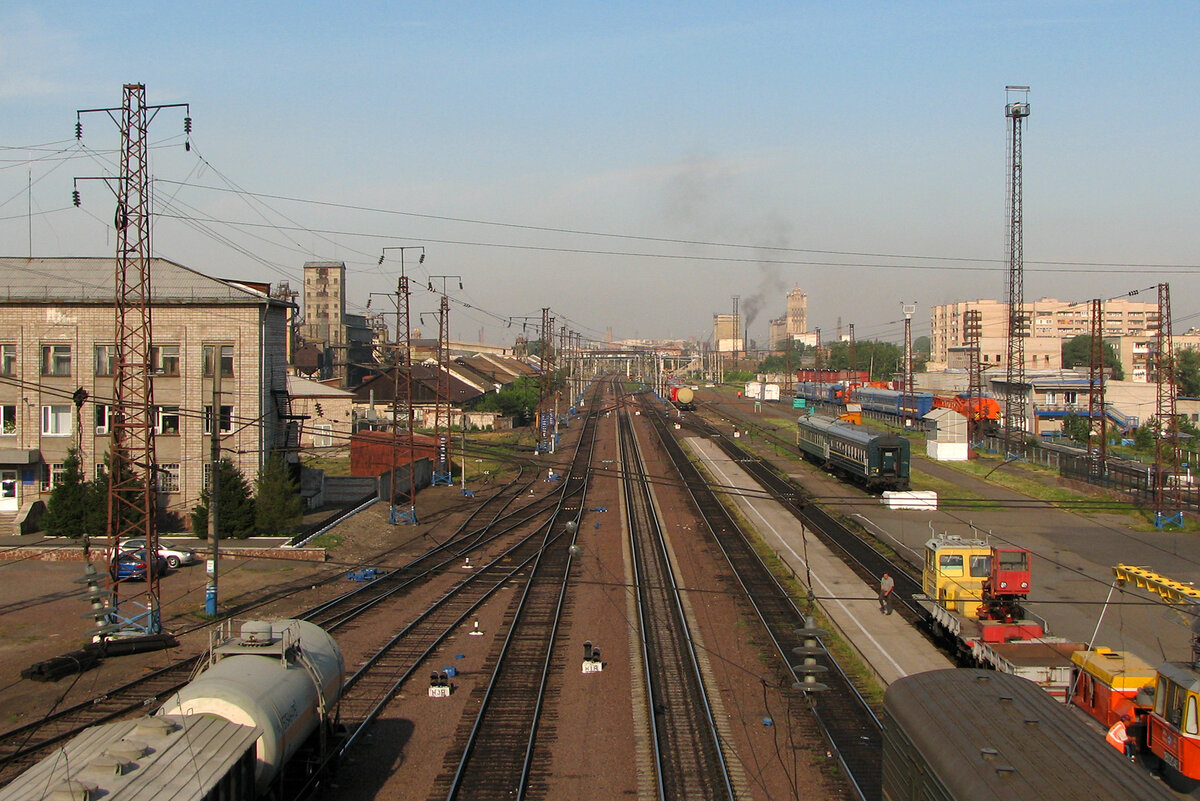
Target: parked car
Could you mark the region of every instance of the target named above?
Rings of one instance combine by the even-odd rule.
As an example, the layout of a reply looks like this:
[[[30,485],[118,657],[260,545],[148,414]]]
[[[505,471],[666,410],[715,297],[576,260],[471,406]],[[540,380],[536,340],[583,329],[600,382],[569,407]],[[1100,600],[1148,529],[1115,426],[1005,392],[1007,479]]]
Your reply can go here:
[[[146,580],[148,571],[147,552],[144,548],[140,550],[128,551],[122,550],[110,566],[110,572],[114,581],[129,580]],[[155,565],[155,573],[160,576],[165,575],[169,568],[167,559],[158,555]]]
[[[191,548],[164,544],[160,541],[158,548],[158,555],[166,560],[166,565],[172,569],[176,569],[183,565],[189,565],[198,561],[195,551]],[[146,549],[146,541],[142,538],[136,538],[121,542],[121,551],[128,552]]]

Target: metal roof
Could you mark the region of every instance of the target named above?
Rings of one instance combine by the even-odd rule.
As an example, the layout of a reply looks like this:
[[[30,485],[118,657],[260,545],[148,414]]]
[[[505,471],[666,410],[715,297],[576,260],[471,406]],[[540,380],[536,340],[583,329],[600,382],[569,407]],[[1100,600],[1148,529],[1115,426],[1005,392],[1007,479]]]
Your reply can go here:
[[[46,303],[96,303],[113,304],[115,299],[116,257],[80,257],[44,258],[0,257],[0,304],[21,302]],[[244,286],[210,277],[166,259],[154,258],[150,260],[152,300],[157,304],[192,302],[211,304],[256,304],[265,303],[291,305]]]
[[[98,789],[91,797],[103,797],[108,801],[149,801],[162,798],[183,801],[204,799],[226,772],[254,748],[261,731],[255,727],[237,725],[216,717],[170,715],[140,718],[90,727],[16,778],[0,791],[0,801],[32,801],[62,797],[55,794],[67,781],[80,782]],[[120,773],[112,763],[114,759],[124,767]]]

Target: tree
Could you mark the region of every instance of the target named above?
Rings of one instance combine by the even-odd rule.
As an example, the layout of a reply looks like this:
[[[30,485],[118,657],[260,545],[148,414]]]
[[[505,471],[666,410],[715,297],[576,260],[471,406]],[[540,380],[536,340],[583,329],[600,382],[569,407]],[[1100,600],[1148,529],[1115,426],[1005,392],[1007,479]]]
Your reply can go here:
[[[894,373],[903,369],[903,348],[897,344],[868,340],[855,342],[855,370],[870,370],[870,380],[891,380]],[[849,342],[837,342],[830,345],[828,367],[835,370],[844,370],[851,369],[849,358]]]
[[[1071,412],[1067,414],[1062,423],[1062,431],[1068,438],[1085,446],[1088,445],[1091,434],[1092,428],[1089,418]]]
[[[531,423],[538,403],[539,388],[537,380],[529,377],[522,377],[517,379],[510,385],[503,388],[497,393],[488,393],[480,398],[472,408],[481,411],[497,411],[504,415],[513,417],[515,426],[519,427]]]
[[[1177,349],[1175,353],[1175,375],[1179,395],[1186,397],[1200,397],[1200,350],[1188,348],[1184,349]]]
[[[218,464],[219,480],[218,537],[224,539],[244,539],[252,536],[255,530],[255,506],[249,483],[239,469],[230,460],[222,458]],[[201,492],[200,504],[192,509],[191,519],[193,534],[203,539],[207,539],[210,490]]]
[[[303,518],[303,503],[298,482],[290,473],[282,455],[275,453],[270,456],[255,481],[255,523],[259,534],[276,535],[291,535]]]
[[[1091,362],[1092,337],[1088,334],[1082,334],[1065,341],[1062,345],[1062,366],[1067,369],[1079,366],[1089,366]],[[1113,380],[1123,380],[1124,376],[1123,371],[1117,351],[1111,343],[1103,342],[1103,366],[1110,369]]]
[[[98,530],[89,530],[89,489],[82,472],[80,455],[78,449],[70,448],[63,464],[63,471],[49,497],[45,514],[42,518],[42,529],[48,536],[79,538],[85,535],[96,536],[105,534],[103,522]]]

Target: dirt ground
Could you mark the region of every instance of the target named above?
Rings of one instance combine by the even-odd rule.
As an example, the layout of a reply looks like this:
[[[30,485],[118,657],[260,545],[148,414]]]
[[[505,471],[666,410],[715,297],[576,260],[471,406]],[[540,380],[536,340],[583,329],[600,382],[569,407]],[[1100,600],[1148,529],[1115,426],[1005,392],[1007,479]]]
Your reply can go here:
[[[602,474],[617,468],[615,417],[606,418],[592,467],[596,478],[584,503],[560,656],[553,667],[535,783],[550,798],[641,797],[650,790],[648,723],[638,709],[635,677],[639,674],[627,548],[623,532],[619,482]],[[685,497],[668,486],[656,489],[698,636],[706,651],[708,677],[722,693],[718,707],[746,797],[758,799],[799,797],[832,797],[810,750],[789,739],[796,731],[746,609],[724,587],[730,586]],[[83,701],[183,655],[202,652],[209,642],[205,630],[183,635],[178,649],[110,659],[81,675],[46,684],[19,678],[22,667],[83,646],[89,630],[79,562],[0,561],[0,730],[8,730],[67,705]],[[449,665],[456,667],[455,692],[449,699],[429,699],[424,681],[413,680],[336,775],[333,788],[341,801],[432,798],[438,776],[455,767],[445,763],[446,747],[469,722],[487,675],[481,668],[510,609],[513,593],[501,592],[474,616],[485,637],[454,636],[418,675]],[[285,617],[353,587],[345,574],[358,566],[398,567],[452,531],[481,498],[466,500],[455,487],[425,489],[418,497],[421,526],[388,526],[386,507],[378,503],[337,527],[339,542],[325,563],[260,558],[223,561],[220,579],[222,604],[235,605],[266,589],[287,589],[289,594],[258,612],[262,616]],[[204,607],[204,565],[177,570],[162,581],[164,623],[170,631]],[[409,621],[399,609],[390,620],[373,622],[337,636],[351,674],[380,639]],[[581,666],[585,641],[603,649],[604,671],[585,675]],[[646,456],[661,459],[645,425],[639,424]],[[551,492],[555,484],[536,482],[535,493]],[[665,473],[665,463],[654,461],[650,473]]]

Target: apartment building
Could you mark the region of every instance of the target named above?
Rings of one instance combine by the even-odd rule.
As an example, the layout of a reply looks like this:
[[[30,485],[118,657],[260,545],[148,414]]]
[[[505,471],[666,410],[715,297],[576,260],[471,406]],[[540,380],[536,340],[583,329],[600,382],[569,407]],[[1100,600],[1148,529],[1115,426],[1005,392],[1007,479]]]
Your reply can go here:
[[[219,374],[220,395],[216,417],[223,456],[232,459],[251,480],[270,451],[292,445],[286,386],[286,332],[288,311],[295,306],[248,285],[212,278],[165,259],[151,260],[153,401],[155,407],[159,502],[161,509],[186,517],[207,482],[214,379]],[[81,449],[87,476],[97,475],[111,444],[110,416],[115,394],[115,258],[24,258],[0,257],[0,514],[11,515],[27,503],[46,498],[60,475],[69,447]]]
[[[965,346],[963,316],[969,310],[978,310],[981,316],[981,353],[987,354],[990,363],[1002,362],[1006,352],[1009,314],[1007,302],[982,299],[935,306],[931,309],[931,363],[946,365],[952,363],[951,350]],[[1091,303],[1075,303],[1044,298],[1024,305],[1029,318],[1029,335],[1025,344],[1028,369],[1058,369],[1061,365],[1061,355],[1055,353],[1063,341],[1079,335],[1091,333]],[[1158,303],[1147,303],[1117,298],[1104,304],[1103,336],[1107,339],[1118,337],[1136,337],[1144,339],[1158,329]],[[1133,364],[1122,363],[1127,374],[1134,373]]]

